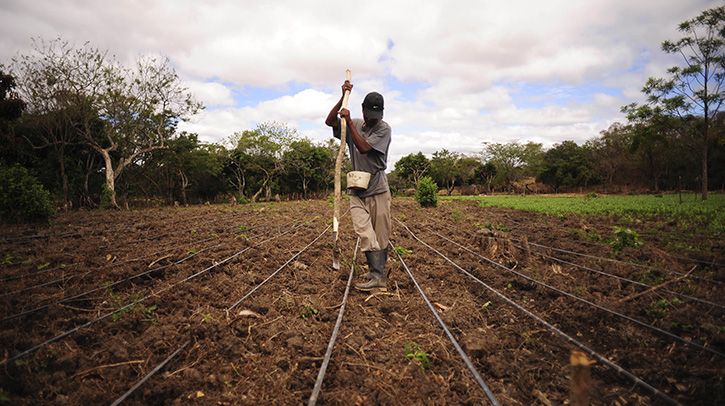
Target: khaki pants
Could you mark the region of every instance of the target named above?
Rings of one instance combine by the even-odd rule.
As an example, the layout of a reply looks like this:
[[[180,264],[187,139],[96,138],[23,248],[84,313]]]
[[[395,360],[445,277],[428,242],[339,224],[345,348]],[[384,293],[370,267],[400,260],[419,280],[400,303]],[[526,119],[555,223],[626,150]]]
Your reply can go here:
[[[350,196],[350,212],[355,232],[361,239],[361,251],[375,251],[387,248],[389,241],[391,221],[390,207],[391,203],[391,196],[389,191],[384,193],[363,198],[353,195]]]

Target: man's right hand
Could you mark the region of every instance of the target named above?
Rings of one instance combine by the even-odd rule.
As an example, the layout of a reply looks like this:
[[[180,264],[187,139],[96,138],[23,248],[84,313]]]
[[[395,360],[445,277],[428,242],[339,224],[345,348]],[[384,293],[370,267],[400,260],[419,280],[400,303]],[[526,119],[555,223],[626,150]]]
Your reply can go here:
[[[346,80],[343,84],[342,87],[342,94],[344,97],[345,91],[352,91],[353,86],[350,82]]]

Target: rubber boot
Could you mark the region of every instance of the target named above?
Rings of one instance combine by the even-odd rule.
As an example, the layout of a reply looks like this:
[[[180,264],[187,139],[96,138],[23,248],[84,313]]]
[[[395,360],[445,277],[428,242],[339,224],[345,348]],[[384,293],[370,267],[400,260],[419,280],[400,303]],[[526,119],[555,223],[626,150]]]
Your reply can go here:
[[[370,270],[370,280],[366,282],[354,285],[357,290],[368,291],[376,289],[382,289],[386,288],[387,282],[387,274],[385,269],[385,265],[387,258],[387,250],[380,250],[376,251],[369,251],[365,252]]]
[[[371,279],[372,279],[374,274],[372,270],[373,268],[369,265],[368,267],[369,271],[359,276],[361,278],[367,281]],[[388,248],[385,248],[383,251],[386,253],[384,254],[385,260],[387,260]],[[370,264],[370,260],[368,257],[368,253],[371,252],[375,252],[373,251],[366,251],[365,253],[368,260],[368,264]],[[384,267],[384,262],[383,264],[383,269]]]

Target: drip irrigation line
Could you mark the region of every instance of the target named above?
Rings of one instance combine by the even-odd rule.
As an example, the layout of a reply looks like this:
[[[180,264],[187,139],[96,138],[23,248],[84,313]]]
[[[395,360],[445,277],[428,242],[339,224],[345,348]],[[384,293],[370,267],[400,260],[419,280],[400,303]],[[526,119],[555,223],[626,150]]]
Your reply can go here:
[[[89,271],[81,275],[77,274],[73,274],[69,276],[64,276],[60,278],[39,284],[9,292],[0,293],[0,297],[10,296],[25,292],[36,289],[69,281],[80,276],[81,277],[88,275],[92,271]]]
[[[236,258],[250,249],[270,241],[290,232],[292,230],[286,230],[281,233],[245,248],[228,257],[221,261],[216,263],[181,280],[171,284],[155,292],[152,292],[144,297],[127,304],[122,307],[107,313],[55,336],[17,354],[9,358],[0,360],[0,365],[3,365],[27,355],[49,344],[64,338],[72,334],[81,329],[103,320],[115,314],[120,313],[154,296],[157,296],[181,284],[191,280]]]
[[[560,294],[571,298],[608,313],[634,323],[689,346],[695,347],[706,351],[721,357],[725,357],[725,353],[716,350],[693,341],[689,341],[673,333],[650,324],[635,318],[616,311],[590,301],[573,294],[557,288],[544,282],[538,280],[501,264],[475,252],[464,246],[444,237],[443,238],[458,246],[471,254],[484,260],[490,264],[507,271],[536,284],[543,286]],[[406,228],[410,233],[410,228]]]
[[[143,276],[171,267],[175,266],[184,262],[203,252],[223,244],[225,242],[219,242],[219,243],[205,247],[182,258],[172,263],[153,268],[142,272],[117,281],[110,284],[105,284],[96,288],[65,298],[43,305],[0,319],[0,323],[30,314],[50,307],[51,306],[75,301],[79,298],[98,291],[108,289],[118,285]],[[290,228],[290,232],[302,226],[300,223]],[[295,223],[290,223],[287,225],[291,225]]]
[[[308,406],[315,406],[319,396],[326,371],[330,361],[332,353],[342,322],[354,273],[356,257],[360,242],[360,238],[358,237],[354,248],[350,272],[347,282],[338,316],[329,342],[319,371],[316,380],[312,393],[308,401]]]
[[[124,264],[135,262],[154,257],[162,253],[173,250],[178,248],[178,244],[177,246],[170,247],[145,256],[122,261],[115,263],[103,265],[97,268],[97,270],[111,269]],[[30,290],[43,287],[65,281],[76,276],[77,275],[73,275],[68,278],[61,278],[51,281],[35,285],[15,291],[0,294],[0,297],[2,297]],[[222,236],[218,235],[214,237],[210,237],[190,243],[189,245],[194,245],[221,238]],[[260,227],[254,226],[245,230],[244,232],[253,230]],[[225,231],[236,228],[236,225],[225,229]],[[76,266],[79,264],[72,264],[72,266]],[[289,222],[287,225],[294,224]],[[22,275],[16,278],[22,278]],[[142,273],[147,275],[148,272]],[[0,322],[5,320],[3,318]]]
[[[547,246],[531,242],[527,244],[545,249],[550,249],[559,252],[574,255],[585,257],[592,259],[600,260],[634,266],[654,270],[659,270],[659,269],[649,265],[645,265],[616,259],[603,257],[587,254],[577,252],[559,248]],[[689,276],[694,279],[697,279],[717,284],[722,284],[722,281],[694,275]],[[684,273],[668,269],[667,272],[673,273],[680,276],[686,275]],[[519,239],[511,238],[512,241],[523,242]],[[491,236],[491,238],[506,239],[502,237],[499,237]]]
[[[132,387],[126,392],[112,403],[111,406],[116,406],[123,402],[127,398],[140,387],[149,379],[155,374],[161,370],[174,358],[185,348],[192,342],[187,340],[186,342],[160,363],[140,380]]]
[[[594,273],[613,278],[636,285],[647,288],[653,288],[657,286],[647,284],[620,276],[592,268],[549,255],[539,252],[534,253],[544,258],[585,270]],[[725,305],[717,303],[701,298],[663,288],[658,290],[689,300],[720,308],[725,308]],[[513,245],[520,249],[525,249],[522,247],[513,243]]]
[[[319,235],[303,248],[295,254],[265,279],[260,283],[253,288],[246,294],[241,298],[235,302],[226,309],[227,317],[230,311],[251,295],[268,281],[272,278],[296,258],[324,235],[331,226],[332,225],[328,225]]]
[[[25,273],[18,275],[9,276],[0,280],[0,282],[7,282],[19,279],[27,278],[32,277],[50,272],[52,272],[63,269],[67,269],[78,266],[80,264],[70,264],[64,266],[62,265],[51,268],[49,268],[33,271],[29,273]]]
[[[500,404],[490,389],[483,380],[470,359],[449,330],[444,322],[418,283],[400,255],[394,248],[391,243],[389,243],[392,248],[392,251],[395,252],[404,268],[410,277],[420,294],[449,339],[461,357],[472,374],[476,382],[482,389],[492,405],[499,406]]]
[[[533,313],[487,284],[463,268],[434,248],[421,240],[403,223],[396,219],[401,224],[406,228],[412,237],[420,243],[439,255],[457,269],[475,281],[482,285],[502,300],[537,321],[569,342],[578,347],[591,356],[620,374],[632,380],[634,384],[647,390],[655,396],[672,405],[681,405],[681,404],[663,392],[657,389],[646,382],[590,348],[582,343]]]

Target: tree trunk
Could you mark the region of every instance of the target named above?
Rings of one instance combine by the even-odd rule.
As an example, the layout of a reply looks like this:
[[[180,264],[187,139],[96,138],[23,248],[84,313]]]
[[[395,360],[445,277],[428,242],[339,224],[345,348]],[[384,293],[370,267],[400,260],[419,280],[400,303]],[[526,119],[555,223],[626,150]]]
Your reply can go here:
[[[64,147],[65,146],[61,145],[58,150],[59,158],[59,168],[62,181],[63,197],[63,207],[64,211],[67,211],[69,207],[69,189],[68,178],[67,174],[65,170],[64,153]]]
[[[703,201],[708,199],[708,146],[707,131],[706,134],[703,147],[702,158],[702,199]]]
[[[105,176],[106,180],[105,184],[107,191],[110,206],[117,209],[120,209],[119,205],[118,205],[116,200],[115,181],[115,175],[109,151],[105,150],[100,150],[101,153],[104,159],[105,169]]]

